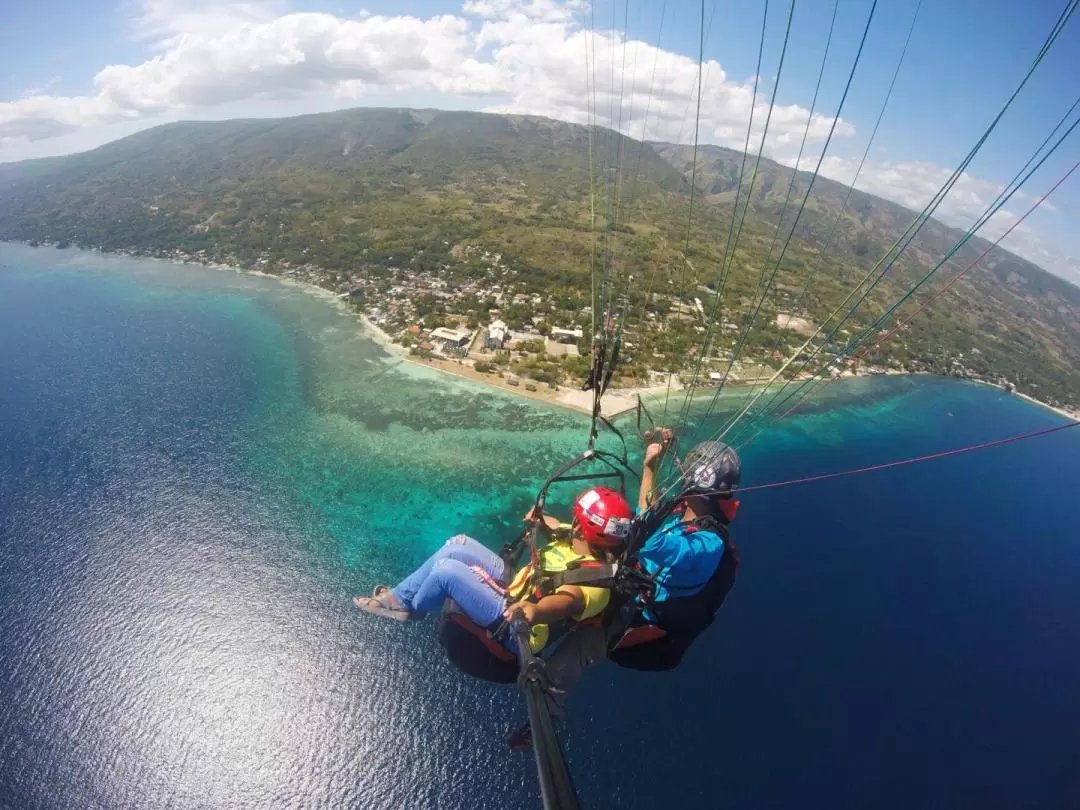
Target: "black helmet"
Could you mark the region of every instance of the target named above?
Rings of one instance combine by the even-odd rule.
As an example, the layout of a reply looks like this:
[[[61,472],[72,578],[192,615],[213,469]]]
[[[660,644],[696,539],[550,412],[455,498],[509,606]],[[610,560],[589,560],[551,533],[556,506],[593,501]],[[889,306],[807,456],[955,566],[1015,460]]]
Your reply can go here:
[[[682,473],[682,488],[687,495],[709,495],[728,496],[739,486],[741,479],[741,463],[736,451],[726,444],[716,439],[700,443],[689,452],[679,466]]]

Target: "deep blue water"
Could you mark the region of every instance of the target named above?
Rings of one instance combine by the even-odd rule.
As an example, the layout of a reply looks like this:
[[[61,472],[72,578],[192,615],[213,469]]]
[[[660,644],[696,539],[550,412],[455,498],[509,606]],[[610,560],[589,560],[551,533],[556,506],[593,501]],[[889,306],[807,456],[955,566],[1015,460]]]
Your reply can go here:
[[[348,597],[410,569],[448,533],[467,530],[495,545],[503,540],[539,478],[580,447],[586,424],[576,415],[525,403],[395,362],[329,303],[274,282],[184,267],[0,245],[0,728],[0,807],[215,807],[512,808],[537,806],[531,759],[506,752],[501,736],[524,712],[515,692],[468,681],[443,662],[429,624],[389,625],[356,614]],[[1009,447],[868,475],[746,495],[737,526],[744,570],[720,618],[676,674],[646,675],[609,667],[592,674],[575,695],[564,735],[575,779],[586,807],[1059,808],[1080,806],[1080,564],[1080,433],[1079,429]],[[834,385],[822,403],[759,437],[744,454],[747,485],[881,462],[1050,426],[1060,418],[989,388],[931,379],[889,378]]]

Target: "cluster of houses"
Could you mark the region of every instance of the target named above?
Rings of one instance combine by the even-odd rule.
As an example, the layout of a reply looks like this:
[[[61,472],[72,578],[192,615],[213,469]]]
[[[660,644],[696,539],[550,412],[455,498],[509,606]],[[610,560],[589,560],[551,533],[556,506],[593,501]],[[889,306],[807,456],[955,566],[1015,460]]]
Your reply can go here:
[[[578,343],[585,335],[581,328],[552,328],[548,336],[530,331],[512,332],[503,320],[496,318],[486,327],[477,330],[461,328],[438,327],[426,332],[418,325],[409,326],[404,332],[419,341],[420,347],[447,358],[463,359],[473,351],[482,356],[505,350],[514,350],[527,343],[543,342],[545,353],[554,357],[573,357],[579,354]]]

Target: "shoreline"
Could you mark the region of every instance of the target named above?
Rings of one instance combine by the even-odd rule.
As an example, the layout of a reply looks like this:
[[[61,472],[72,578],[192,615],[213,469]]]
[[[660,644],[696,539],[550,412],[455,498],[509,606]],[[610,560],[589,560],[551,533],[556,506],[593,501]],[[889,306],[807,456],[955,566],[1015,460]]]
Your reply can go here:
[[[372,334],[372,339],[381,346],[411,364],[436,370],[442,373],[485,385],[499,391],[565,408],[588,416],[592,415],[592,393],[572,386],[563,386],[553,389],[544,383],[534,383],[537,390],[531,391],[524,387],[527,381],[522,378],[515,387],[496,374],[475,371],[471,364],[458,360],[438,358],[423,359],[410,354],[404,347],[393,342],[392,337],[365,314],[357,312],[358,318]],[[637,396],[650,396],[667,395],[669,391],[668,385],[608,389],[601,404],[601,415],[609,419],[633,410],[637,407]],[[731,387],[736,388],[754,383],[732,382]],[[670,394],[684,395],[683,389],[670,389]]]
[[[511,386],[500,377],[475,371],[471,366],[458,361],[432,358],[427,360],[410,355],[404,347],[393,342],[393,338],[363,312],[344,305],[339,294],[316,284],[261,271],[222,263],[185,258],[168,258],[82,247],[72,245],[71,249],[90,252],[103,256],[118,256],[140,260],[193,266],[220,272],[228,272],[267,279],[305,291],[332,305],[341,312],[353,316],[363,327],[372,340],[389,353],[413,365],[425,367],[523,398],[561,407],[590,416],[592,394],[573,387],[548,388],[546,384],[536,383],[537,391],[524,390],[524,380],[517,386]],[[682,388],[669,390],[667,385],[609,389],[602,404],[602,415],[608,419],[635,409],[638,395],[685,394]],[[1014,395],[1073,422],[1080,422],[1080,412],[1073,412],[1049,404],[1016,390],[1006,392],[994,383],[978,379],[964,378],[969,382],[997,389]],[[756,382],[729,382],[726,387],[734,390],[756,386]],[[919,375],[927,372],[890,371],[886,375]],[[11,242],[32,249],[57,248],[51,245],[40,245],[36,248],[24,242]]]
[[[472,366],[459,361],[434,358],[430,359],[419,359],[412,356],[403,356],[406,362],[487,386],[495,390],[566,409],[588,416],[592,415],[592,393],[572,386],[564,386],[554,389],[543,383],[533,383],[537,389],[533,392],[525,388],[525,379],[515,386],[511,385],[504,379],[493,374],[477,372]],[[621,389],[610,389],[605,394],[601,403],[601,415],[608,420],[637,409],[637,395],[645,397],[667,394],[667,387],[632,387]],[[671,389],[672,396],[683,394],[682,389]]]
[[[352,310],[356,315],[367,331],[371,333],[372,340],[380,346],[392,353],[400,355],[404,360],[409,360],[408,353],[403,346],[393,343],[391,336],[380,327],[373,322],[365,313]],[[314,287],[316,285],[306,285]]]
[[[1011,393],[1033,404],[1051,411],[1073,422],[1080,422],[1080,413],[1073,413],[1061,408],[1056,407],[1040,401],[1026,394],[1014,390]]]
[[[1063,408],[1056,407],[1016,390],[1006,392],[997,385],[986,381],[972,379],[970,382],[997,389],[1003,393],[1007,393],[1016,396],[1042,408],[1048,410],[1073,422],[1080,422],[1080,412],[1071,412]]]

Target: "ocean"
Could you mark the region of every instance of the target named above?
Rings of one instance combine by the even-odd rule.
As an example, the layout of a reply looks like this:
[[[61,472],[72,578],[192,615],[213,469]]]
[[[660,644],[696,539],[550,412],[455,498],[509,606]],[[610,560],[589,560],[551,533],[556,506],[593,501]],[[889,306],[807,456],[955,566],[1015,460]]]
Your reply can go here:
[[[451,534],[466,532],[496,548],[514,533],[540,481],[585,446],[587,418],[402,362],[377,344],[334,298],[272,280],[175,264],[0,244],[0,806],[7,808],[526,808],[540,806],[532,758],[507,751],[503,735],[525,717],[515,690],[471,681],[447,665],[430,622],[391,624],[357,612],[350,597],[405,574]],[[674,673],[642,674],[608,666],[591,673],[572,697],[561,735],[584,807],[823,808],[1080,807],[1080,534],[1074,499],[1080,491],[1080,429],[992,450],[854,477],[745,494],[735,529],[742,556],[741,576],[715,625]],[[753,485],[910,457],[1052,426],[1062,417],[989,387],[921,376],[843,380],[744,450],[744,484]],[[717,423],[697,416],[694,429],[701,436]],[[630,420],[631,455],[641,458]]]

